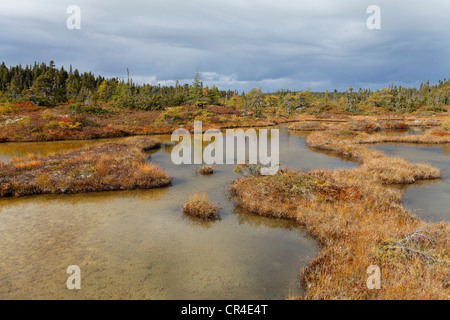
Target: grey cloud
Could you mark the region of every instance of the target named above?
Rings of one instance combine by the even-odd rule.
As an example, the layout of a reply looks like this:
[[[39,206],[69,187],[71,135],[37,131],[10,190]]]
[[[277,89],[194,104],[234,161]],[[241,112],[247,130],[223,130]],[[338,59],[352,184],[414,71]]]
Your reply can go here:
[[[443,0],[419,1],[377,0],[382,12],[382,30],[368,30],[365,25],[367,17],[366,8],[373,3],[365,0],[324,1],[250,0],[243,1],[219,0],[212,1],[206,0],[177,1],[173,0],[143,1],[97,1],[79,0],[49,1],[19,0],[0,4],[0,42],[1,58],[9,64],[28,63],[52,60],[67,67],[71,64],[82,71],[89,71],[106,76],[125,77],[127,67],[136,81],[172,84],[175,80],[190,81],[197,67],[207,84],[215,84],[224,89],[246,90],[261,85],[265,91],[287,88],[298,90],[310,87],[314,90],[334,89],[345,90],[349,85],[376,88],[392,82],[410,85],[426,80],[436,81],[448,76],[450,68],[448,57],[450,52],[448,23],[450,16],[450,2]],[[81,30],[67,30],[66,25],[66,7],[75,3],[81,7],[82,21]]]

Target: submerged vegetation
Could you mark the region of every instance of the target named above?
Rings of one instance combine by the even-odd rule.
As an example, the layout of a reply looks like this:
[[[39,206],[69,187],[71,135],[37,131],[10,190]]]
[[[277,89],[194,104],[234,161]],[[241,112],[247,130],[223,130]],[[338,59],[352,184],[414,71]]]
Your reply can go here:
[[[192,194],[189,199],[183,206],[183,211],[186,215],[202,219],[218,219],[218,214],[221,209],[219,206],[209,202],[207,197],[204,192],[201,196],[197,193]]]
[[[0,163],[0,196],[23,196],[39,194],[58,194],[137,189],[146,189],[167,186],[171,180],[169,176],[155,164],[145,162],[145,156],[140,150],[159,144],[154,139],[147,139],[147,141],[131,139],[124,143],[109,143],[71,151],[59,154],[46,156],[31,155],[14,159],[7,163]]]
[[[448,299],[450,245],[450,231],[448,223],[428,224],[416,218],[403,207],[401,192],[385,186],[397,183],[412,183],[419,180],[441,178],[440,170],[425,164],[414,164],[399,158],[389,157],[380,152],[366,148],[363,138],[368,134],[339,129],[334,131],[316,132],[308,136],[307,142],[310,147],[352,157],[360,163],[359,167],[353,169],[333,170],[316,170],[304,173],[298,171],[280,170],[277,175],[268,177],[252,175],[235,180],[230,187],[239,205],[257,214],[293,219],[306,227],[309,232],[321,242],[322,246],[318,257],[301,271],[301,281],[306,291],[304,299]],[[366,270],[371,265],[380,266],[382,275],[381,290],[368,290],[366,284],[367,275]],[[422,136],[416,136],[417,142],[431,140],[437,143],[443,142],[442,137],[428,133]]]

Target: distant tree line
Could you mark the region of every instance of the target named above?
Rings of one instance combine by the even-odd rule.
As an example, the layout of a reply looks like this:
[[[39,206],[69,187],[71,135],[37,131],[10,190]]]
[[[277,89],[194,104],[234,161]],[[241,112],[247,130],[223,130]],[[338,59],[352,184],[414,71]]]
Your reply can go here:
[[[132,109],[153,110],[159,109],[165,106],[178,106],[186,104],[195,104],[200,106],[208,104],[221,104],[221,101],[232,95],[233,91],[219,91],[216,86],[204,86],[197,71],[192,84],[179,85],[178,80],[175,86],[165,86],[145,84],[137,85],[131,79],[124,80],[117,78],[105,78],[101,76],[96,77],[90,72],[80,73],[77,69],[73,70],[71,65],[68,71],[63,68],[57,69],[52,60],[48,65],[44,63],[31,65],[7,67],[4,62],[0,65],[0,85],[1,99],[9,101],[30,101],[36,105],[49,106],[65,103],[69,101],[82,102],[89,105],[100,101],[109,102],[114,106]]]
[[[409,88],[393,85],[383,89],[374,91],[360,88],[356,90],[351,87],[344,92],[332,91],[319,92],[282,90],[271,93],[263,93],[260,87],[246,92],[229,91],[219,90],[214,84],[211,88],[204,86],[198,71],[195,75],[192,84],[181,84],[177,81],[175,86],[166,86],[145,84],[141,85],[136,84],[128,77],[127,81],[117,78],[105,78],[88,72],[80,73],[77,69],[73,70],[71,65],[68,71],[63,68],[57,68],[52,60],[48,65],[44,63],[22,67],[22,65],[7,67],[4,62],[0,66],[0,99],[4,101],[29,101],[40,106],[52,106],[68,102],[81,103],[85,105],[94,105],[102,101],[116,107],[145,110],[157,110],[167,106],[195,105],[201,108],[205,105],[224,105],[241,109],[243,113],[258,116],[263,112],[289,114],[296,110],[307,112],[322,112],[333,106],[337,106],[344,112],[358,114],[361,106],[380,108],[400,112],[412,112],[422,107],[437,111],[445,111],[444,106],[450,105],[450,80],[444,79],[433,85],[427,81],[418,88]]]

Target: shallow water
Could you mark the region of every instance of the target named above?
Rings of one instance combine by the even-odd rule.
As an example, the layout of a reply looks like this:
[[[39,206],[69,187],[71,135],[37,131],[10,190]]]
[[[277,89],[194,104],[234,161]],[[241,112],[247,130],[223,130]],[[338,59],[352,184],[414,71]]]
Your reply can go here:
[[[428,130],[420,127],[411,127],[407,129],[398,129],[388,130],[384,130],[377,132],[371,133],[376,135],[393,136],[404,136],[419,135],[424,133],[424,132]]]
[[[97,140],[87,140],[65,141],[39,142],[10,143],[0,143],[0,161],[7,162],[16,157],[25,156],[29,154],[37,154],[45,156],[48,155],[55,154],[80,148],[92,146],[100,143],[104,143],[109,141],[113,141],[115,139],[101,139]]]
[[[166,143],[161,150],[148,153],[149,161],[156,162],[173,177],[172,186],[164,189],[55,196],[42,196],[0,200],[0,299],[248,299],[282,299],[290,293],[298,294],[298,271],[317,253],[318,245],[302,228],[290,221],[260,217],[236,207],[227,190],[227,185],[239,175],[234,172],[234,165],[216,165],[214,176],[202,176],[197,173],[200,166],[190,165],[175,166],[170,159],[171,145]],[[306,148],[304,136],[289,133],[286,126],[280,126],[280,162],[292,168],[304,169],[354,167],[354,163],[320,153],[315,153]],[[181,207],[193,192],[207,193],[209,199],[222,207],[221,220],[205,223],[184,216]],[[0,153],[5,158],[33,152],[45,154],[53,143],[32,144],[35,149],[8,143],[0,145]],[[81,269],[82,289],[73,291],[66,289],[66,270],[69,265],[78,265]],[[64,147],[69,150],[79,146],[79,142],[65,142]],[[167,136],[156,137],[167,141]],[[58,144],[59,151],[65,150]]]
[[[382,144],[372,147],[392,156],[397,156],[412,162],[427,163],[441,169],[444,178],[440,180],[420,181],[412,185],[408,185],[398,186],[404,191],[403,200],[406,207],[412,212],[425,220],[434,222],[445,221],[450,221],[450,147],[448,144],[439,146],[433,145],[416,145],[394,144]]]

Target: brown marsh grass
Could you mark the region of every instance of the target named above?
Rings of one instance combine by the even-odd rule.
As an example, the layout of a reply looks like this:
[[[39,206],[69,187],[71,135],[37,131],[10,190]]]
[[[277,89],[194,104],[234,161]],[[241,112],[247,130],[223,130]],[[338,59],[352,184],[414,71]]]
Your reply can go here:
[[[0,196],[23,196],[39,194],[56,194],[138,189],[146,189],[166,186],[170,184],[171,178],[161,169],[157,165],[145,162],[145,155],[141,152],[142,146],[138,144],[139,148],[129,143],[109,143],[98,145],[49,156],[39,156],[33,155],[12,159],[10,163],[0,163]],[[153,143],[149,140],[146,145]]]
[[[158,149],[161,147],[161,142],[151,137],[145,136],[133,136],[135,137],[130,137],[123,140],[122,142],[126,144],[128,144],[139,149],[139,150],[146,151]]]
[[[202,175],[210,175],[214,173],[214,171],[213,167],[209,166],[202,166],[204,167],[200,168],[199,173]]]
[[[361,179],[378,181],[384,184],[400,184],[413,183],[418,180],[437,179],[441,177],[440,170],[426,164],[415,164],[397,157],[390,157],[379,151],[368,148],[362,143],[367,143],[365,139],[367,134],[359,134],[343,131],[329,131],[327,132],[319,132],[311,134],[307,139],[307,145],[314,149],[331,151],[341,155],[356,159],[361,165],[355,170],[361,177]],[[443,141],[442,137],[434,137],[427,133],[424,135],[412,136],[409,142],[418,141]],[[373,140],[380,142],[393,138],[394,141],[402,142],[404,137],[390,137],[382,136]]]
[[[301,122],[293,124],[289,126],[289,130],[298,131],[317,131],[326,130],[327,128],[328,127],[323,124],[318,122],[311,122],[303,121],[305,122]]]
[[[218,214],[221,209],[219,206],[214,204],[209,201],[205,193],[204,192],[201,196],[197,193],[190,196],[188,201],[183,205],[183,211],[186,215],[202,219],[214,219],[218,218]]]
[[[336,170],[317,170],[305,173],[281,169],[276,176],[253,176],[236,179],[230,187],[239,205],[257,214],[292,219],[303,225],[322,245],[318,257],[300,271],[301,282],[306,292],[301,298],[310,299],[449,299],[450,261],[450,229],[448,223],[428,224],[415,217],[403,207],[401,191],[385,186],[394,183],[412,183],[418,180],[440,178],[440,171],[432,166],[421,164],[414,164],[399,158],[389,157],[378,151],[372,150],[359,143],[358,133],[342,131],[312,133],[306,141],[310,147],[353,157],[360,163],[359,168]],[[368,290],[366,283],[368,277],[367,268],[372,265],[380,266],[381,272],[381,290]]]

